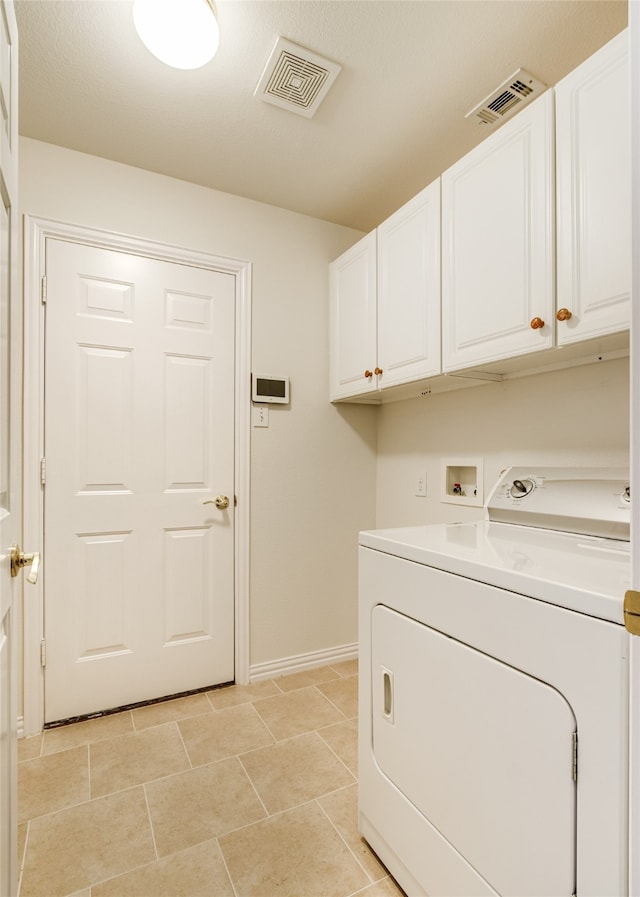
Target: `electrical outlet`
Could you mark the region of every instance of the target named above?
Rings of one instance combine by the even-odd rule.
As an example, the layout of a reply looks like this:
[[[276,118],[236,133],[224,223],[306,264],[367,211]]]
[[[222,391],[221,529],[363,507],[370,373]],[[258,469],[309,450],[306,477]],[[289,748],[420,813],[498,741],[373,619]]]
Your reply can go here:
[[[416,482],[415,495],[418,497],[426,497],[427,493],[426,478],[426,474],[421,474],[417,476]]]
[[[269,427],[269,408],[264,406],[254,405],[252,409],[252,422],[254,427]]]

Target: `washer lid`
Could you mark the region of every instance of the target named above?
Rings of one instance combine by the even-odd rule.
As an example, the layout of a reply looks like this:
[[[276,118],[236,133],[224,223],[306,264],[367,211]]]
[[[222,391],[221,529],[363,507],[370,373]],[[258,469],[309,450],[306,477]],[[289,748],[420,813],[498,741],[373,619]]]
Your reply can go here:
[[[569,609],[620,624],[624,624],[623,609],[624,592],[632,586],[629,542],[486,521],[463,524],[441,524],[364,532],[360,533],[360,545]]]
[[[503,472],[486,502],[487,517],[492,521],[626,540],[630,540],[630,499],[629,472],[625,469],[534,467],[513,466]]]

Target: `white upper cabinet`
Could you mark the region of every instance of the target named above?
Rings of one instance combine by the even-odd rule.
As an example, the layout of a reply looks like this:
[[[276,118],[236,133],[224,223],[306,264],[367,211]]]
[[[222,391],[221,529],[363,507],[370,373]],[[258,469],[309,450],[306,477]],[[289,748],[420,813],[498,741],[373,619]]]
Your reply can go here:
[[[373,372],[377,362],[376,283],[376,235],[373,231],[357,243],[330,265],[330,392],[332,400],[357,396],[376,390],[376,376]]]
[[[554,333],[554,138],[553,93],[550,89],[442,175],[442,330],[444,371],[474,367],[553,346]]]
[[[522,110],[331,265],[331,398],[370,401],[399,397],[406,389],[383,393],[387,387],[415,383],[452,372],[475,369],[476,376],[505,373],[497,363],[510,359],[509,371],[551,361],[548,349],[576,344],[572,351],[552,352],[555,363],[588,355],[593,337],[617,352],[630,323],[631,253],[631,212],[630,103],[628,33],[626,29],[559,83]],[[449,388],[454,378],[441,377],[437,387]]]
[[[384,387],[437,375],[441,372],[440,343],[440,181],[436,180],[377,228],[378,261],[378,386]]]
[[[558,310],[557,343],[562,345],[628,328],[630,319],[631,256],[631,210],[630,119],[628,33],[624,31],[581,65],[556,86],[557,170],[557,222],[558,226],[557,269]]]
[[[427,187],[375,230],[360,241],[330,265],[330,289],[331,399],[363,397],[387,387],[435,376],[441,372],[440,357],[440,180]]]

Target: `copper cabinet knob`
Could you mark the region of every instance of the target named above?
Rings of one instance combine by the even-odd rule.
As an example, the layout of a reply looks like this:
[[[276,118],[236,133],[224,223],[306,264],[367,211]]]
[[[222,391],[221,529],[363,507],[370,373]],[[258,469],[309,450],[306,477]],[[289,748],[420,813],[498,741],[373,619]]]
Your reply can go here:
[[[556,317],[558,321],[569,321],[572,317],[572,313],[569,309],[565,308],[561,308],[556,312]]]
[[[375,375],[380,375],[384,372],[383,371],[380,367],[376,367],[374,370]]]
[[[530,327],[535,330],[541,329],[545,326],[545,322],[539,317],[534,317],[530,323]]]
[[[365,378],[370,378],[373,376],[373,372],[367,369],[364,373]]]

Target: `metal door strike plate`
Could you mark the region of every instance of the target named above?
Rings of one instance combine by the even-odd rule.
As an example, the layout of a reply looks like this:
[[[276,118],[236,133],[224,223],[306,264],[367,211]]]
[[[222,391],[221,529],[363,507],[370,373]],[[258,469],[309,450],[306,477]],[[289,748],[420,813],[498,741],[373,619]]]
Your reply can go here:
[[[640,635],[640,591],[629,590],[625,592],[624,603],[624,621],[626,630],[636,636]]]

